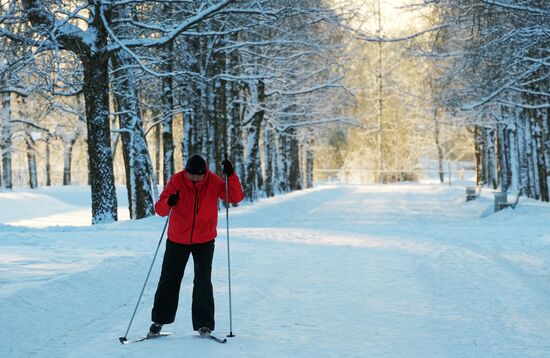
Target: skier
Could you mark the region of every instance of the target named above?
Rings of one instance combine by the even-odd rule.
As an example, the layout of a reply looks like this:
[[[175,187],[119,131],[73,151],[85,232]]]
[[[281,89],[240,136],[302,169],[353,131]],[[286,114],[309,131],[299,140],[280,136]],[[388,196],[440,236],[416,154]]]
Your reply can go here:
[[[159,336],[163,325],[174,322],[178,303],[180,287],[186,265],[190,255],[193,255],[194,275],[192,299],[192,328],[202,336],[208,337],[215,327],[214,316],[214,301],[211,274],[218,217],[218,199],[226,200],[226,182],[208,169],[205,159],[198,155],[193,155],[188,160],[184,169],[172,176],[155,205],[155,210],[158,215],[165,216],[170,213],[168,235],[161,273],[152,310],[152,323],[147,337]],[[228,200],[231,204],[240,202],[244,196],[238,176],[234,172],[233,164],[228,160],[222,161],[223,173],[227,176],[229,192]]]

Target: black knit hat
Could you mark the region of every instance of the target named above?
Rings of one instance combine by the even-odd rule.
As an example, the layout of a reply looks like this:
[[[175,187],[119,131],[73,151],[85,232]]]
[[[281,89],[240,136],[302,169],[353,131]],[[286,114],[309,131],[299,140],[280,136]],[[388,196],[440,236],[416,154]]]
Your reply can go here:
[[[186,164],[185,169],[188,173],[197,175],[201,175],[206,174],[206,170],[207,168],[205,159],[202,156],[198,155],[192,155],[188,160]]]

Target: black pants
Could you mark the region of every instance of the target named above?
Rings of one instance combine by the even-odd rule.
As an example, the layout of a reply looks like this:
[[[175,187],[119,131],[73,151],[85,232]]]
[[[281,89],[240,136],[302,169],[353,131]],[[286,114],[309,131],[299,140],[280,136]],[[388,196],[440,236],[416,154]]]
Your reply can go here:
[[[186,245],[180,244],[167,240],[160,278],[155,296],[154,306],[152,310],[152,321],[156,323],[168,324],[174,322],[178,304],[180,287],[186,265],[190,255],[192,253],[194,265],[194,273],[192,305],[192,317],[193,329],[197,330],[202,327],[207,327],[214,331],[215,326],[214,317],[214,300],[211,279],[212,264],[214,249],[214,240],[203,244]]]

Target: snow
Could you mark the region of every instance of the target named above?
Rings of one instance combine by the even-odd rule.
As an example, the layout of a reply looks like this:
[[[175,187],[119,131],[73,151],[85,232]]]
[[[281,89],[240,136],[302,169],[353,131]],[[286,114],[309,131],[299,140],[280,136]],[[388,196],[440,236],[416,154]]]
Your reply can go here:
[[[165,221],[160,217],[90,226],[89,187],[57,187],[35,190],[17,189],[0,193],[0,310],[4,324],[0,325],[0,357],[134,357],[171,356],[232,357],[542,357],[550,353],[550,290],[549,285],[550,205],[522,198],[517,208],[488,215],[493,205],[490,191],[485,190],[475,202],[465,202],[464,186],[429,184],[404,184],[396,185],[324,185],[230,209],[233,317],[233,331],[237,336],[224,345],[196,338],[190,323],[192,265],[188,265],[181,292],[180,307],[175,323],[164,329],[175,332],[174,336],[123,346],[117,340],[125,332]],[[216,302],[216,335],[223,337],[229,332],[225,215],[220,215],[213,276]],[[163,245],[128,338],[138,337],[147,331],[154,292],[159,273]],[[119,215],[128,217],[126,204],[120,204]],[[119,188],[119,199],[126,196]]]

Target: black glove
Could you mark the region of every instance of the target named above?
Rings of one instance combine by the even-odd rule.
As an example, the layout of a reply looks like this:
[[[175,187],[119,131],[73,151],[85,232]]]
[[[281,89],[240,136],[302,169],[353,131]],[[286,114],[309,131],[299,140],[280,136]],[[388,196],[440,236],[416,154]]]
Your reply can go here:
[[[170,195],[167,202],[170,207],[174,207],[177,203],[179,199],[179,192],[175,192],[177,193]]]
[[[221,163],[223,167],[223,173],[228,177],[234,174],[234,169],[232,163],[228,160],[226,159],[221,162]]]

